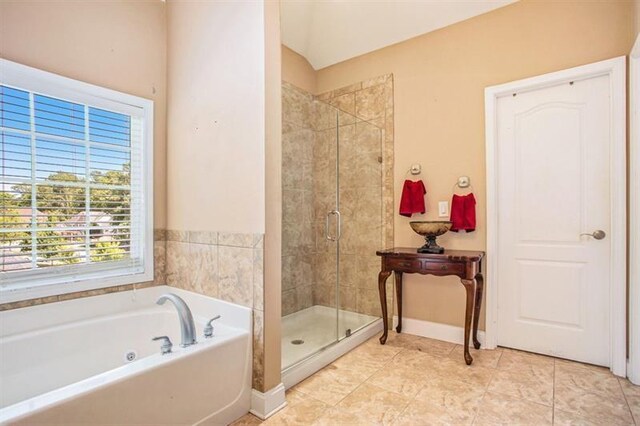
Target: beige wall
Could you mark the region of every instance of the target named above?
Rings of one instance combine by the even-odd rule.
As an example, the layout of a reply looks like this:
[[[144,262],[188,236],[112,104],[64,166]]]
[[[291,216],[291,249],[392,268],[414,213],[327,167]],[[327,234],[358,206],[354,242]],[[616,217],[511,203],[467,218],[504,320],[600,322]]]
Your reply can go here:
[[[265,98],[266,102],[265,113],[265,195],[268,202],[265,209],[266,225],[264,240],[264,293],[264,389],[270,389],[281,383],[281,272],[282,192],[281,175],[282,153],[281,137],[282,133],[281,88],[281,51],[279,1],[270,0],[265,2],[264,10],[265,14]]]
[[[640,0],[633,0],[634,14],[634,34],[637,36],[640,32]]]
[[[627,54],[631,48],[633,32],[633,5],[630,1],[576,2],[523,1],[423,36],[320,70],[317,76],[317,89],[320,93],[382,74],[394,73],[395,134],[395,203],[397,207],[405,173],[412,163],[422,163],[427,192],[427,214],[412,219],[436,219],[438,200],[450,200],[453,185],[459,175],[470,175],[478,200],[478,231],[467,235],[450,233],[438,240],[446,247],[464,249],[484,249],[486,237],[485,198],[484,103],[484,87]],[[408,276],[405,281],[405,315],[412,318],[456,325],[463,325],[464,288],[454,279]],[[395,246],[419,246],[423,241],[408,226],[409,219],[395,215]]]
[[[316,94],[317,84],[316,78],[317,80],[316,72],[307,60],[302,56],[294,51],[283,45],[281,47],[281,66],[282,80],[286,81],[301,89],[312,94]]]
[[[262,2],[194,2],[177,0],[168,2],[168,59],[167,63],[168,87],[168,188],[168,228],[176,230],[211,231],[223,231],[247,233],[264,233],[264,209],[264,102],[264,7]]]
[[[166,223],[166,8],[163,2],[100,2],[94,1],[76,2],[22,1],[0,0],[0,57],[75,79],[153,100],[155,120],[154,127],[154,228],[164,228]]]
[[[272,5],[261,2],[196,2],[175,0],[169,1],[167,14],[168,30],[168,189],[167,283],[252,308],[253,312],[253,388],[265,391],[265,331],[263,245],[265,225],[265,123],[279,121],[279,114],[270,115],[265,107],[266,62],[265,49],[265,14]],[[269,336],[279,333],[279,323],[270,323]],[[270,99],[280,94],[277,88],[275,94],[269,92]],[[270,347],[269,351],[276,351],[279,360],[279,349]],[[277,364],[278,383],[280,369]]]

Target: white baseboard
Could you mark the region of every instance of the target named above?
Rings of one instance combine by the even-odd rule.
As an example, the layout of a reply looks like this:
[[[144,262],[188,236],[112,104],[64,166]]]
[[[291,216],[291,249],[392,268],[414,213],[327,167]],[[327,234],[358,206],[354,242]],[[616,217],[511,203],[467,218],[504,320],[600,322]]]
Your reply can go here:
[[[251,406],[250,413],[264,420],[276,413],[278,411],[286,406],[285,389],[284,385],[281,382],[280,384],[264,393],[256,390],[252,388],[251,401]]]
[[[426,321],[408,318],[403,318],[402,333],[404,333],[440,340],[458,344],[463,344],[464,340],[464,328],[450,325]],[[484,342],[484,331],[478,331],[478,339],[481,343]],[[398,318],[394,315],[393,320],[394,330],[397,325]]]

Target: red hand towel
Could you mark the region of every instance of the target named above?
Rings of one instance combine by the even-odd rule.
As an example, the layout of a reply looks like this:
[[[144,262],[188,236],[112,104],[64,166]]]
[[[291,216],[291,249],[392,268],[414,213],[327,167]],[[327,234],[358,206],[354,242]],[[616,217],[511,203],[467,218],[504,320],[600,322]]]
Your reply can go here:
[[[461,196],[454,194],[452,199],[450,220],[452,223],[451,231],[457,232],[461,230],[468,232],[474,231],[476,227],[476,216],[475,211],[476,201],[473,193]]]
[[[419,213],[423,214],[426,210],[425,205],[424,196],[426,192],[425,186],[421,180],[414,182],[409,180],[405,180],[401,197],[399,214],[408,217],[415,213]]]

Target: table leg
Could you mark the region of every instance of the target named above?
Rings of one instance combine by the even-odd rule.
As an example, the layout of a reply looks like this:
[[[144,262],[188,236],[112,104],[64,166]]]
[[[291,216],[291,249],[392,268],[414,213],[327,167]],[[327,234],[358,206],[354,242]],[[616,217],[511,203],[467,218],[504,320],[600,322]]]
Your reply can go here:
[[[479,317],[482,303],[483,295],[483,286],[484,288],[483,278],[482,274],[478,273],[476,277],[476,291],[474,311],[473,339],[473,342],[475,349],[480,349],[481,345],[477,338]]]
[[[469,365],[474,361],[469,351],[469,341],[471,329],[474,304],[476,293],[476,280],[463,280],[462,281],[466,291],[466,309],[465,316],[464,339],[464,356],[466,364]]]
[[[400,334],[402,327],[402,288],[403,284],[402,283],[402,279],[403,273],[395,270],[395,282],[396,288],[397,304],[398,320],[398,324],[396,328],[396,332]]]
[[[391,271],[381,271],[379,274],[379,293],[382,312],[383,326],[383,334],[380,338],[380,343],[384,345],[386,342],[388,334],[388,323],[387,312],[386,289],[386,282],[387,278],[391,275]]]

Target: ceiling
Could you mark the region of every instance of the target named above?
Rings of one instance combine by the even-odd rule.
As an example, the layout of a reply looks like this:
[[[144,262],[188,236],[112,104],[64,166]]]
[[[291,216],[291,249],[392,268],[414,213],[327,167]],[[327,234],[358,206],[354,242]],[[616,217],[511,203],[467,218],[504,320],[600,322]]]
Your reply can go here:
[[[313,67],[317,70],[334,64],[464,20],[512,3],[517,0],[281,0],[281,8],[282,42],[288,47],[305,57]]]

